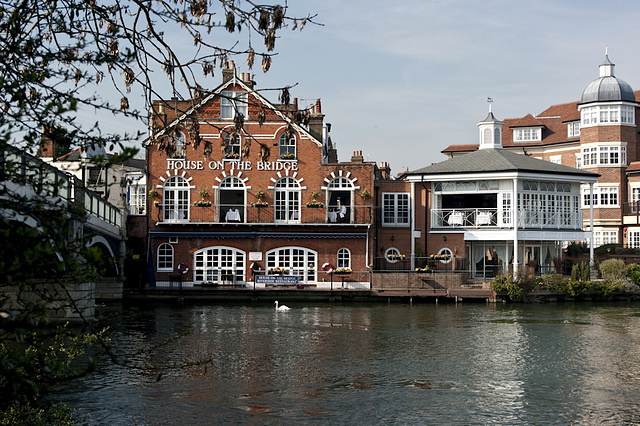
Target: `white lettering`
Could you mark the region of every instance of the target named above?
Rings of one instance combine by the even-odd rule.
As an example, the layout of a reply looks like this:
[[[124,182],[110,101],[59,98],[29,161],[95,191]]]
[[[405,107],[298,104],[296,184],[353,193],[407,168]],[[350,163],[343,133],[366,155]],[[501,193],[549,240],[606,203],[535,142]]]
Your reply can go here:
[[[263,162],[258,162],[257,165],[257,170],[260,171],[265,170],[264,167],[265,163]]]

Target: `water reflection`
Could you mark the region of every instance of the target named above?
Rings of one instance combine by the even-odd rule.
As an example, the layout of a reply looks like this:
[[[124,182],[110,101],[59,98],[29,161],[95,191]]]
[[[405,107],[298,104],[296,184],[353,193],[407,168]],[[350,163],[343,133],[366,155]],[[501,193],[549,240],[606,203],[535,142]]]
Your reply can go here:
[[[141,424],[287,423],[327,423],[528,424],[533,423],[590,424],[635,422],[640,420],[639,365],[638,309],[633,305],[529,305],[517,306],[489,305],[316,305],[290,304],[291,312],[276,312],[271,304],[252,306],[213,305],[151,306],[113,319],[116,332],[113,337],[117,352],[131,367],[124,368],[104,360],[104,371],[67,385],[54,396],[91,415],[90,424],[136,423]]]

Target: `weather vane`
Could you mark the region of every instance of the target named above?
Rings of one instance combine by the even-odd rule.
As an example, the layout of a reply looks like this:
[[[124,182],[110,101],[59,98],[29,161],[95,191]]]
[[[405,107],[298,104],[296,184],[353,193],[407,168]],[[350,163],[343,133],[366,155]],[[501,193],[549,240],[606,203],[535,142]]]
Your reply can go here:
[[[488,96],[487,101],[489,104],[489,112],[492,112],[492,108],[493,98],[489,97]]]

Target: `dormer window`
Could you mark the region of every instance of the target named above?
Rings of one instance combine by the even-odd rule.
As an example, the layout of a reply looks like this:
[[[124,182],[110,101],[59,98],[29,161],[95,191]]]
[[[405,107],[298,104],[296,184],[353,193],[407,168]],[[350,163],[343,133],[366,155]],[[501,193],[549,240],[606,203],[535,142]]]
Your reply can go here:
[[[568,137],[579,137],[580,135],[580,122],[578,121],[574,121],[576,122],[571,122],[567,124],[568,132]]]
[[[220,95],[220,119],[234,119],[237,114],[241,114],[246,118],[248,115],[248,97],[246,92],[236,91],[223,91]]]
[[[541,141],[542,128],[537,127],[531,128],[520,128],[514,129],[514,136],[513,138],[514,142],[537,142]]]

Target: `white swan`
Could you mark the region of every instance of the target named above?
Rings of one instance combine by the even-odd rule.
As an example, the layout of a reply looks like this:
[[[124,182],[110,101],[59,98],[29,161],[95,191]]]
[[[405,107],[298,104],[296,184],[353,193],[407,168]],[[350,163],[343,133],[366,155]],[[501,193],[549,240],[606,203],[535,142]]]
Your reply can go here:
[[[285,305],[281,305],[281,306],[278,305],[278,301],[277,300],[273,303],[275,303],[275,307],[277,311],[287,311],[291,309],[291,308]]]

